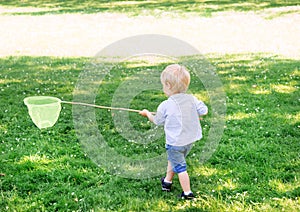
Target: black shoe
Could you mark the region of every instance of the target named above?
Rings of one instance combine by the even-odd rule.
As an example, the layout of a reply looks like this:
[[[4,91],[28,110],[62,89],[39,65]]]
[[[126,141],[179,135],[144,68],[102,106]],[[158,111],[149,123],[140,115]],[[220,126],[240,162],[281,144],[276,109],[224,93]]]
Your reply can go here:
[[[170,183],[164,182],[164,178],[165,180],[164,176],[162,179],[161,177],[162,191],[165,191],[170,192],[171,190],[172,183]]]
[[[187,195],[183,194],[185,193],[183,191],[180,196],[181,199],[189,200],[193,200],[195,197],[193,193],[192,192]]]

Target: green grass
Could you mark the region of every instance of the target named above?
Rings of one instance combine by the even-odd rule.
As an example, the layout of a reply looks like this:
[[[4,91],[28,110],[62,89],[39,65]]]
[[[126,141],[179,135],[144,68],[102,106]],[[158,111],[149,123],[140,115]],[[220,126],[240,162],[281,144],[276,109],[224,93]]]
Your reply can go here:
[[[89,62],[89,58],[25,57],[9,57],[0,59],[0,158],[1,162],[0,171],[5,176],[0,176],[0,211],[134,211],[283,211],[300,211],[300,147],[299,143],[300,129],[299,99],[300,61],[263,54],[240,54],[238,55],[206,55],[209,60],[216,68],[217,73],[223,83],[227,98],[226,128],[217,150],[207,162],[201,165],[198,160],[202,145],[206,138],[196,144],[188,158],[189,171],[193,190],[198,196],[194,202],[185,202],[177,199],[180,189],[178,178],[174,179],[174,191],[164,194],[160,189],[159,176],[142,180],[128,179],[112,175],[104,168],[93,163],[83,150],[76,136],[73,124],[71,105],[64,104],[58,121],[54,127],[40,130],[31,121],[23,101],[24,97],[36,95],[50,95],[65,100],[72,100],[72,94],[79,75]],[[127,142],[117,133],[112,122],[110,111],[98,109],[96,114],[100,132],[105,136],[109,145],[121,154],[131,157],[151,157],[164,152],[163,139],[148,145],[144,145]],[[132,67],[126,63],[115,65],[100,88],[96,103],[110,105],[113,91],[125,78],[147,68],[152,70],[154,66]],[[145,107],[153,110],[165,98],[160,91],[141,92],[133,101],[130,107],[140,109]],[[145,119],[133,113],[129,117],[136,130],[147,131],[152,126]],[[210,107],[209,102],[203,88],[192,74],[191,92],[203,98]],[[206,136],[210,125],[210,114],[201,122]],[[165,64],[160,64],[156,68],[161,71]]]
[[[110,12],[117,12],[126,13],[130,15],[149,14],[160,15],[165,12],[170,12],[180,14],[185,14],[194,13],[203,16],[211,16],[214,12],[233,11],[258,11],[263,9],[299,5],[299,1],[293,0],[266,0],[262,1],[254,0],[247,1],[239,0],[222,0],[218,1],[206,0],[197,0],[189,1],[185,0],[175,1],[168,1],[164,0],[160,1],[143,1],[139,0],[135,1],[110,1],[106,0],[96,1],[70,0],[66,1],[56,0],[45,0],[27,1],[29,0],[19,1],[13,0],[11,1],[1,1],[0,5],[14,7],[27,7],[44,8],[40,11],[28,12],[20,12],[10,13],[8,14],[21,15],[25,14],[34,15],[52,14],[71,13],[87,13]]]

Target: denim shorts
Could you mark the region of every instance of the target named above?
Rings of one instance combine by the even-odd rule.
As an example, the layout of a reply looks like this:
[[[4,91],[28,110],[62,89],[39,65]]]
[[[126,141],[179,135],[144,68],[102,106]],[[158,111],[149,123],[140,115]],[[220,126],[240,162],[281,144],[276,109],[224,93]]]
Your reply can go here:
[[[170,161],[172,168],[173,172],[178,173],[179,173],[183,172],[187,170],[187,166],[186,161],[185,159],[188,154],[190,151],[193,145],[194,144],[190,144],[183,146],[174,146],[166,144],[167,155],[168,157],[168,161]]]

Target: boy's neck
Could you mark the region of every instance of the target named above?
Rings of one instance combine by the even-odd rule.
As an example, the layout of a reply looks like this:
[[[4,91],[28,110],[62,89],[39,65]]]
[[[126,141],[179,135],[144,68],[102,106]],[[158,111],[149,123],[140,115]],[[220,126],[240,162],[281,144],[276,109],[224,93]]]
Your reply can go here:
[[[186,94],[183,92],[177,92],[173,93],[167,96],[170,97],[177,94]]]

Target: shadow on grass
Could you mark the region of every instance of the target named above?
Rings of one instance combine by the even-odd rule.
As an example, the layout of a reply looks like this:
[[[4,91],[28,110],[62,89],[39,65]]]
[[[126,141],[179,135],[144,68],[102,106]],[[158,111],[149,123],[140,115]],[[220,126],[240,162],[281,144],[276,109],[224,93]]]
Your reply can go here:
[[[176,195],[182,191],[177,178],[174,179],[174,190],[170,193],[161,193],[159,177],[142,180],[125,179],[110,175],[101,167],[96,166],[84,153],[76,136],[72,121],[71,106],[67,105],[62,109],[61,116],[54,127],[40,131],[32,123],[23,102],[24,97],[35,95],[46,95],[55,96],[65,100],[71,100],[73,90],[80,72],[90,60],[86,58],[22,57],[0,58],[0,143],[1,172],[6,175],[0,177],[0,189],[1,195],[0,210],[30,211],[34,210],[55,211],[68,209],[81,211],[96,210],[118,210],[137,211],[141,210],[158,211],[174,211],[183,208],[192,210],[215,211],[261,210],[267,208],[271,210],[283,209],[296,212],[299,207],[299,151],[299,128],[300,124],[299,113],[299,61],[279,58],[271,55],[246,54],[242,55],[209,56],[209,60],[214,67],[222,82],[227,96],[227,107],[226,126],[222,140],[212,158],[201,166],[198,160],[202,145],[205,141],[210,122],[209,116],[202,121],[204,139],[195,145],[188,159],[192,188],[199,198],[191,204],[178,200]],[[153,153],[158,151],[155,145],[147,150],[140,146],[123,142],[118,137],[109,113],[101,110],[97,120],[101,122],[99,129],[106,133],[113,147],[119,152],[129,156],[137,153],[142,155],[144,150]],[[112,80],[103,84],[103,93],[112,93],[126,75],[126,71],[116,71],[109,76]],[[147,107],[151,104],[154,108],[163,99],[159,94],[157,99],[153,98],[149,104],[146,100],[152,95],[147,92],[145,98],[136,98],[134,104]],[[202,86],[197,83],[191,83],[191,92],[205,96]],[[131,117],[137,129],[141,123],[146,130],[147,122],[139,117]],[[112,95],[106,95],[103,101],[109,105]],[[131,68],[130,74],[140,70],[137,68]],[[163,144],[159,144],[160,151],[164,151]],[[124,147],[132,151],[127,152]]]
[[[84,14],[103,12],[115,12],[126,13],[132,15],[138,15],[142,13],[159,15],[163,12],[176,12],[180,14],[189,13],[195,13],[204,16],[211,16],[214,12],[233,11],[255,11],[270,8],[299,5],[299,2],[292,0],[268,0],[263,1],[251,0],[249,1],[233,0],[209,1],[211,0],[193,1],[182,0],[178,1],[135,1],[110,1],[106,0],[98,1],[88,1],[76,0],[62,1],[58,0],[50,1],[39,0],[35,1],[12,1],[4,1],[0,2],[1,6],[23,7],[50,8],[46,10],[34,12],[22,12],[10,13],[8,14],[21,15],[21,14],[36,15],[69,13],[86,13]]]

